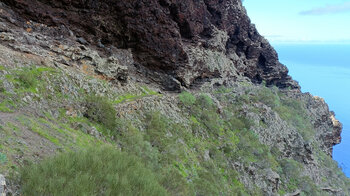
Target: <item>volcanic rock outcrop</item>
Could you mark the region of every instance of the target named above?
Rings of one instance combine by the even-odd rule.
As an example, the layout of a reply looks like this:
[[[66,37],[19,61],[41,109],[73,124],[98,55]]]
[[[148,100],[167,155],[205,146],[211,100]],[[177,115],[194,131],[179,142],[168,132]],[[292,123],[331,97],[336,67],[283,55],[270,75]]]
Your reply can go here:
[[[6,34],[7,29],[3,27],[2,40],[15,49],[24,52],[51,58],[51,53],[56,53],[55,61],[70,66],[80,65],[83,71],[93,73],[109,80],[115,80],[122,83],[127,81],[129,76],[145,82],[158,84],[165,90],[177,91],[183,88],[195,88],[206,82],[210,82],[215,85],[221,85],[231,82],[249,80],[255,83],[266,82],[267,87],[274,85],[282,89],[287,88],[294,89],[299,92],[299,84],[288,75],[288,69],[278,61],[277,53],[266,40],[259,34],[249,18],[240,0],[224,0],[220,1],[208,0],[195,1],[191,0],[142,0],[119,1],[105,0],[72,1],[44,0],[4,0],[2,18],[13,26],[12,36]],[[322,102],[317,108],[324,111],[319,121],[314,123],[316,128],[331,125],[333,131],[321,130],[319,136],[325,143],[325,151],[331,155],[333,145],[340,142],[341,125],[333,120],[326,104]],[[317,101],[313,98],[308,98],[310,104]]]
[[[74,33],[80,43],[96,46],[101,52],[108,53],[111,46],[123,49],[131,49],[137,68],[143,67],[152,74],[157,73],[158,83],[162,83],[164,88],[168,90],[179,90],[181,85],[187,87],[215,78],[220,78],[224,80],[235,80],[238,75],[246,76],[256,83],[264,81],[269,85],[276,85],[283,88],[289,87],[294,88],[299,88],[298,84],[288,76],[288,69],[278,61],[277,53],[264,38],[260,36],[255,27],[251,23],[239,0],[202,0],[198,1],[188,0],[137,0],[123,1],[101,0],[81,0],[77,1],[65,0],[2,0],[18,13],[19,21],[23,23],[31,20],[54,27],[60,27],[60,31],[50,33],[62,36],[67,36]],[[207,64],[207,58],[216,59]]]
[[[216,181],[225,185],[216,186],[221,191],[235,192],[237,187],[245,188],[253,195],[294,195],[330,192],[326,195],[346,195],[350,190],[346,178],[331,158],[334,145],[340,143],[342,126],[323,99],[300,91],[299,84],[288,75],[288,69],[278,61],[278,54],[259,33],[251,22],[240,0],[21,0],[0,0],[0,140],[4,141],[3,163],[21,166],[26,158],[37,162],[63,149],[77,146],[77,136],[72,134],[78,132],[80,137],[93,136],[96,142],[110,141],[119,148],[130,149],[138,155],[151,153],[150,159],[157,164],[161,156],[168,162],[153,168],[169,167],[173,171],[181,170],[179,177],[184,183],[191,186],[203,179],[209,185]],[[99,121],[95,119],[88,119],[86,113],[89,95],[98,100],[102,96],[122,123],[107,131],[101,131]],[[148,133],[148,116],[152,111],[167,119],[159,129],[155,129],[155,136]],[[193,163],[173,166],[182,157],[173,156],[169,159],[164,157],[171,154],[174,146],[185,150],[182,158]],[[6,191],[15,192],[21,189],[15,182],[7,181]],[[171,195],[191,195],[184,189],[174,188]],[[63,130],[49,127],[55,123],[68,130],[68,134],[60,135]],[[165,138],[175,146],[157,142],[150,140]],[[130,140],[128,131],[139,134],[135,140]],[[34,132],[42,124],[47,134]],[[207,195],[202,193],[203,185],[196,188],[197,195]],[[170,124],[182,125],[166,131]],[[199,173],[207,170],[207,166],[215,168],[205,173]],[[23,123],[24,116],[31,120],[27,123]],[[18,132],[11,130],[19,123]],[[14,138],[7,144],[7,135]],[[226,173],[238,172],[228,178]],[[4,169],[4,176],[8,179],[8,171]],[[24,137],[18,136],[23,127]],[[206,174],[217,177],[206,179]],[[74,118],[85,119],[75,123]],[[226,195],[222,192],[210,195]],[[129,130],[131,125],[138,129]],[[2,136],[2,128],[6,129]],[[122,142],[127,137],[127,143]],[[197,144],[203,141],[203,146]]]

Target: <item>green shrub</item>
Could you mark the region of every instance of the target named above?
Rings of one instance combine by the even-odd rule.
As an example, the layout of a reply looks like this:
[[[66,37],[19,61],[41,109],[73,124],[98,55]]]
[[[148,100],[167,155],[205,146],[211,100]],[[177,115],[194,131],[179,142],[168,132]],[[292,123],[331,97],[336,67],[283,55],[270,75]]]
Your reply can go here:
[[[180,102],[186,106],[190,106],[194,104],[196,101],[195,95],[194,97],[191,93],[185,91],[183,92],[179,95]]]
[[[21,190],[23,195],[88,195],[153,195],[167,195],[165,189],[160,186],[154,174],[141,163],[139,159],[117,150],[111,147],[103,147],[96,149],[90,149],[82,151],[65,153],[44,161],[36,165],[30,165],[25,167],[20,170],[20,176]]]
[[[223,120],[218,113],[217,108],[213,101],[208,95],[202,94],[196,100],[190,111],[192,122],[203,128],[207,131],[205,132],[215,135],[219,135],[221,131],[222,132],[224,124]]]
[[[281,105],[275,108],[275,110],[283,120],[287,121],[290,125],[294,126],[303,137],[305,141],[311,141],[315,134],[315,131],[311,123],[306,111],[303,107],[300,101],[287,98],[285,98],[281,100]]]
[[[86,109],[84,116],[91,120],[101,124],[108,129],[113,130],[115,129],[116,125],[116,112],[113,106],[106,97],[98,96],[92,95],[94,96],[88,96],[85,101]]]
[[[202,124],[207,128],[208,132],[214,134],[218,135],[221,131],[223,122],[219,115],[215,112],[217,111],[207,110],[203,110],[199,113],[199,116],[198,116],[201,121]]]
[[[167,118],[166,118],[158,112],[155,112],[147,114],[146,123],[147,121],[146,127],[147,125],[147,136],[146,134],[147,139],[152,145],[162,149],[164,146],[168,145],[169,139],[166,135],[170,130],[170,124]]]
[[[220,86],[220,87],[216,89],[214,93],[217,94],[223,94],[228,93],[232,91],[232,88],[228,88],[224,86]]]
[[[281,189],[286,192],[293,192],[301,188],[302,183],[301,180],[303,167],[302,164],[292,159],[283,158],[278,161],[280,166],[278,174],[279,173],[280,175],[282,180]]]
[[[308,176],[304,176],[300,178],[299,189],[300,187],[303,193],[300,195],[322,195],[320,190],[319,190],[314,182]]]
[[[290,159],[284,159],[280,160],[280,167],[281,165],[283,175],[288,179],[289,179],[290,183],[295,184],[293,182],[298,180],[301,173],[301,169],[302,169],[301,163],[298,162],[294,160]]]
[[[239,130],[248,129],[252,126],[252,122],[248,119],[241,117],[233,117],[227,121],[228,125],[229,126],[231,130]]]
[[[42,79],[43,73],[46,72],[55,73],[54,69],[53,68],[45,67],[40,67],[32,66],[30,67],[25,67],[15,70],[14,75],[16,77],[13,77],[12,73],[7,75],[7,79],[12,80],[15,82],[15,87],[18,89],[16,90],[21,89],[26,91],[28,90],[32,92],[35,92],[41,88],[45,89],[47,88],[42,88],[46,85],[45,83]]]
[[[3,81],[0,80],[0,93],[2,93],[6,91]]]
[[[36,86],[37,82],[38,73],[28,68],[25,68],[19,72],[17,78],[21,85],[26,88],[31,88]]]
[[[200,106],[204,108],[210,108],[214,106],[212,98],[211,99],[208,95],[204,94],[202,94],[197,98],[196,103],[196,105]]]
[[[4,154],[0,152],[0,164],[3,164],[7,162],[7,156]]]
[[[266,87],[264,87],[258,92],[256,100],[257,99],[259,101],[272,108],[279,106],[280,102],[279,97],[270,89]]]
[[[224,195],[223,191],[222,182],[221,184],[222,178],[219,177],[221,176],[215,176],[211,171],[209,172],[205,170],[200,170],[199,173],[199,177],[195,182],[197,195]]]
[[[250,194],[247,194],[246,189],[242,183],[239,180],[235,179],[233,181],[233,188],[235,195],[240,196],[247,196]],[[252,195],[262,195],[258,190],[257,193],[251,194]]]
[[[165,168],[162,168],[162,186],[165,187],[168,192],[172,195],[195,195],[194,193],[194,189],[193,185],[186,180],[179,172],[177,168],[173,167],[169,167]]]
[[[125,122],[123,131],[120,133],[122,133],[119,137],[121,146],[124,152],[126,152],[137,156],[138,157],[142,158],[143,161],[154,168],[156,168],[159,166],[158,163],[159,156],[158,151],[157,149],[152,147],[149,141],[145,140],[143,135],[142,132],[137,129],[131,125],[131,123],[126,124]]]

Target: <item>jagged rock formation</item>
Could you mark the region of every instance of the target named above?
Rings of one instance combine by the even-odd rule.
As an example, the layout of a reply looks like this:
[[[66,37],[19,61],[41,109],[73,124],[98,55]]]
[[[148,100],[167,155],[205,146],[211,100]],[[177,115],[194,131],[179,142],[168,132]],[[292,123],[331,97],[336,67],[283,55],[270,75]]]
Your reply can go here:
[[[208,79],[217,78],[223,78],[227,80],[235,79],[238,74],[246,76],[254,82],[259,83],[266,81],[268,85],[276,85],[283,88],[288,87],[299,88],[295,81],[289,76],[287,68],[279,62],[275,51],[270,45],[257,31],[251,23],[239,0],[212,1],[208,0],[195,1],[189,0],[183,1],[157,0],[137,1],[112,1],[106,0],[100,1],[92,0],[88,1],[24,0],[5,0],[4,2],[18,13],[16,22],[20,27],[27,21],[31,20],[57,28],[48,35],[68,36],[73,32],[80,43],[89,44],[99,47],[101,51],[108,52],[108,47],[112,46],[125,49],[131,49],[137,65],[145,67],[152,73],[157,72],[163,76],[159,82],[163,83],[166,89],[180,89],[179,84],[189,87],[195,83]],[[221,60],[212,61],[206,64],[208,58]]]
[[[144,81],[149,81],[157,83],[167,90],[179,90],[182,85],[186,87],[195,87],[206,81],[217,85],[229,83],[233,81],[241,81],[247,78],[256,83],[265,81],[267,85],[275,85],[281,88],[289,87],[299,89],[298,84],[289,77],[287,68],[278,61],[277,53],[263,37],[259,35],[255,27],[251,23],[240,1],[165,1],[120,1],[110,6],[111,2],[107,1],[59,1],[49,0],[27,1],[5,0],[3,6],[1,38],[7,45],[23,52],[39,55],[46,59],[53,58],[54,62],[71,66],[78,66],[84,71],[113,81],[126,82],[129,75],[139,80],[141,74]],[[314,122],[315,126],[323,130],[318,132],[328,154],[332,155],[332,147],[340,142],[341,124],[335,121],[326,104],[310,97],[307,101],[314,116],[320,116],[318,122]]]
[[[252,130],[260,143],[268,146],[269,157],[274,152],[272,164],[276,164],[275,168],[265,163],[251,161],[247,163],[239,159],[224,158],[230,169],[239,172],[239,181],[250,191],[257,188],[267,195],[283,195],[282,188],[291,192],[285,195],[298,195],[312,188],[296,184],[289,179],[290,168],[295,168],[302,171],[298,177],[308,177],[302,181],[308,184],[311,180],[322,191],[337,195],[344,195],[349,192],[337,169],[324,167],[331,161],[322,154],[332,155],[333,146],[340,143],[341,124],[330,111],[323,99],[299,92],[299,84],[288,75],[288,69],[278,61],[277,53],[257,31],[250,21],[240,0],[141,0],[118,1],[104,0],[0,0],[0,99],[5,104],[0,106],[0,128],[18,123],[15,117],[24,112],[30,124],[49,113],[52,118],[58,119],[62,110],[66,118],[73,117],[82,117],[86,108],[80,99],[88,93],[103,95],[113,102],[118,117],[132,121],[143,133],[146,128],[143,121],[146,111],[155,110],[177,123],[183,124],[187,128],[196,125],[202,138],[210,139],[210,133],[202,133],[208,130],[185,108],[178,102],[178,94],[174,93],[184,89],[192,92],[200,98],[199,91],[205,93],[215,104],[212,112],[224,119],[231,115],[250,121],[251,125],[244,127]],[[30,153],[26,156],[14,154],[16,164],[21,165],[24,158],[38,160],[62,149],[65,145],[70,147],[78,144],[57,133],[52,133],[57,140],[45,138],[49,133],[40,135],[33,134],[33,128],[25,124],[20,124],[25,136],[16,143],[31,144]],[[33,65],[48,67],[60,70],[60,74],[53,72],[39,78],[46,83],[43,95],[37,88],[26,91],[18,91],[18,73]],[[81,130],[86,138],[92,136],[97,140],[106,142],[106,135],[92,126],[80,122],[63,126],[66,137],[75,138],[77,133],[71,130]],[[216,150],[226,151],[221,144],[225,138],[218,137],[219,145],[213,149],[197,149],[184,142],[184,138],[171,138],[189,149],[187,153],[195,153],[204,163],[213,161]],[[14,102],[18,105],[19,114],[2,114],[11,111]],[[155,148],[159,157],[170,152],[159,150],[156,145],[149,148]],[[198,175],[194,172],[193,176],[189,175],[185,178],[190,182]],[[46,124],[56,130],[63,125]],[[266,156],[254,149],[253,156]],[[177,134],[169,131],[164,137],[172,137]],[[114,135],[110,139],[121,145]],[[55,100],[56,92],[60,99]],[[228,88],[221,92],[219,88]],[[10,101],[6,100],[6,96],[10,96]],[[60,146],[56,140],[63,142]]]

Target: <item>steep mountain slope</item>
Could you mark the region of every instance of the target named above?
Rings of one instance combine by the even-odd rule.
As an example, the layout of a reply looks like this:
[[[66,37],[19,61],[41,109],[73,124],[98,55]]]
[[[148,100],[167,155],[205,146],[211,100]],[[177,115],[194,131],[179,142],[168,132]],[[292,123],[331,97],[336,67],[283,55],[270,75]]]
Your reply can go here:
[[[90,147],[112,146],[131,156],[136,156],[144,167],[148,169],[162,188],[161,194],[179,195],[349,195],[350,182],[331,158],[333,146],[340,142],[341,126],[322,98],[300,92],[298,84],[289,77],[287,68],[279,62],[275,51],[250,22],[240,1],[236,0],[211,1],[207,0],[194,1],[158,0],[128,1],[90,0],[86,1],[26,0],[1,0],[0,5],[0,154],[0,171],[8,180],[6,190],[15,194],[50,194],[56,190],[43,190],[44,184],[38,184],[20,168],[30,170],[29,161],[44,166],[49,163],[40,161],[56,154],[72,151],[79,152]],[[99,187],[93,194],[106,194],[106,187]],[[50,182],[60,183],[66,176],[57,176]]]
[[[101,50],[108,53],[112,52],[110,46],[126,49],[131,49],[136,65],[146,67],[152,75],[156,70],[158,75],[164,75],[159,82],[164,83],[164,89],[180,89],[179,83],[189,88],[193,83],[210,78],[234,78],[239,74],[249,77],[252,81],[260,83],[264,80],[268,85],[272,84],[282,87],[289,87],[295,88],[299,86],[287,75],[288,69],[278,62],[276,53],[266,40],[260,36],[254,26],[250,22],[239,0],[209,1],[194,1],[190,0],[182,1],[157,0],[139,1],[89,1],[23,0],[19,1],[5,0],[5,3],[13,8],[21,19],[16,23],[21,26],[29,19],[57,29],[46,34],[63,39],[75,34],[81,42],[102,48]],[[206,61],[210,59],[220,58],[222,62],[213,62],[214,66]],[[31,28],[34,32],[38,29],[28,24],[27,28]]]

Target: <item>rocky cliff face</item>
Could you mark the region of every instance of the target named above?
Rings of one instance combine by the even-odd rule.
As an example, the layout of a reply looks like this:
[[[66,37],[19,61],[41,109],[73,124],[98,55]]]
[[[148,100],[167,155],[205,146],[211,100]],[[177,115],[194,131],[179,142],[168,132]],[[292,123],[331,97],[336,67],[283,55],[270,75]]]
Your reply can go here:
[[[86,107],[81,99],[88,94],[97,94],[108,98],[117,112],[118,118],[131,121],[148,139],[147,124],[144,120],[147,112],[156,111],[175,122],[185,125],[180,129],[190,132],[192,137],[203,142],[195,145],[182,136],[176,128],[159,133],[162,137],[174,140],[173,145],[181,144],[186,152],[185,160],[191,160],[193,165],[181,165],[180,172],[189,186],[200,180],[198,172],[208,170],[211,175],[222,176],[214,179],[238,180],[242,185],[235,181],[234,186],[244,186],[250,194],[274,195],[319,193],[331,195],[344,195],[348,193],[347,180],[331,160],[333,146],[340,143],[341,123],[337,121],[323,99],[299,92],[299,84],[288,75],[288,69],[278,61],[277,53],[252,25],[240,0],[133,0],[123,1],[101,0],[1,0],[0,5],[0,105],[0,132],[6,139],[12,124],[17,124],[16,117],[23,119],[26,114],[30,125],[22,123],[23,135],[16,144],[8,142],[3,150],[13,157],[11,164],[23,165],[25,159],[39,160],[66,147],[82,147],[65,137],[77,137],[70,132],[64,136],[54,132],[34,134],[33,122],[49,114],[51,119],[62,120],[62,110],[66,119],[83,118]],[[109,141],[127,151],[139,155],[133,148],[125,144],[123,138],[130,128],[124,128],[118,135],[109,135],[104,132],[79,121],[68,125],[50,125],[54,131],[62,127],[66,130],[80,130],[102,142]],[[158,140],[155,144],[146,140],[144,146],[152,144],[148,153],[154,150],[162,157],[172,153]],[[226,141],[222,132],[232,129],[232,134],[240,137],[241,142],[235,147],[234,141]],[[29,143],[33,146],[20,155],[11,151],[19,143]],[[223,183],[221,195],[235,193],[231,183]],[[182,93],[179,98],[177,93],[184,90],[192,92],[195,96],[189,97],[191,104],[187,105]],[[53,68],[60,73],[52,72],[38,76],[43,68],[32,67],[33,65]],[[35,73],[29,76],[40,80],[32,82],[20,74],[28,71],[27,67]],[[177,188],[171,195],[186,194],[184,190]],[[251,130],[252,135],[242,132],[235,132],[234,129]],[[194,193],[201,195],[201,188],[196,187]],[[203,166],[202,163],[212,163],[215,167]],[[212,138],[213,144],[204,143]],[[216,175],[220,173],[225,170],[226,174]]]
[[[18,13],[19,20],[15,23],[22,26],[25,21],[32,20],[53,27],[60,27],[60,31],[51,32],[51,35],[68,36],[72,33],[85,43],[100,49],[101,52],[108,53],[108,48],[113,46],[118,48],[131,49],[136,66],[142,66],[152,74],[157,71],[157,75],[162,75],[160,81],[166,89],[180,89],[180,85],[188,87],[204,80],[215,78],[222,78],[227,81],[237,78],[237,74],[248,77],[252,81],[256,83],[266,81],[268,85],[276,85],[283,88],[289,87],[298,88],[296,82],[291,79],[285,66],[278,62],[277,54],[267,41],[260,35],[251,23],[239,0],[212,1],[208,0],[194,1],[190,0],[182,1],[161,0],[133,1],[111,1],[107,0],[97,1],[93,0],[89,1],[23,0],[5,0],[4,2]],[[214,60],[207,64],[209,58]]]
[[[29,53],[51,58],[69,66],[76,65],[105,76],[111,80],[125,82],[129,76],[158,84],[165,90],[178,90],[185,88],[197,87],[205,82],[220,85],[248,79],[254,83],[261,83],[265,81],[268,86],[274,85],[281,88],[299,89],[299,85],[288,75],[288,69],[278,61],[277,53],[265,39],[261,36],[250,22],[245,10],[239,0],[211,1],[207,0],[197,1],[172,1],[168,0],[128,1],[111,2],[107,0],[99,1],[66,1],[44,0],[31,1],[21,0],[3,0],[2,13],[3,22],[2,39],[5,44]],[[330,155],[332,151],[332,146],[340,142],[341,126],[336,123],[331,134],[320,134]],[[325,121],[332,126],[332,116],[324,104],[320,104],[326,114],[314,113],[320,116],[319,122],[315,122],[315,127],[323,127]],[[6,24],[15,27],[10,30]]]

